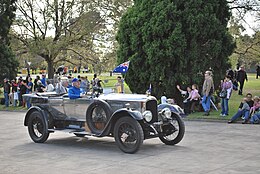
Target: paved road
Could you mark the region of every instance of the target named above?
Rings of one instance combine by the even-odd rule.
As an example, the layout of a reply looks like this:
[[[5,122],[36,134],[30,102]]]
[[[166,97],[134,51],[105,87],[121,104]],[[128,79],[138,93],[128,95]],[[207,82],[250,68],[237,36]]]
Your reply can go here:
[[[215,174],[221,173],[225,174],[229,173],[260,174],[260,125],[249,125],[233,124],[229,125],[225,123],[206,122],[186,121],[186,133],[182,142],[175,146],[167,146],[161,143],[159,139],[146,140],[140,150],[135,154],[125,154],[118,149],[113,138],[99,138],[90,137],[89,139],[76,137],[70,134],[58,133],[51,134],[47,142],[43,144],[37,144],[32,142],[28,135],[27,128],[23,126],[23,118],[25,113],[19,112],[8,112],[0,111],[0,173],[3,174],[65,174],[83,173],[92,174],[100,173],[105,174],[131,173],[144,174],[152,173],[161,174],[184,173]]]

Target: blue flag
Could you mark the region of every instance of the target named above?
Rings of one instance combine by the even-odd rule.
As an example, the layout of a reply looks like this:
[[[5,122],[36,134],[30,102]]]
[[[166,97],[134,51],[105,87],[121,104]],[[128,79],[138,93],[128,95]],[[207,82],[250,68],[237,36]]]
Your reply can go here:
[[[125,62],[117,66],[113,71],[115,73],[126,73],[128,70],[130,61],[126,61],[128,62]]]

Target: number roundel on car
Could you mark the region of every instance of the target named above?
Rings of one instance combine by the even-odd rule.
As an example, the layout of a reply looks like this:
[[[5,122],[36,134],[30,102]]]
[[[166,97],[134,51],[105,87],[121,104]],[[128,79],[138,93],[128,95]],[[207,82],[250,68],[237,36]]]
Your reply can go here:
[[[108,122],[112,114],[112,110],[110,106],[104,101],[100,100],[96,100],[88,107],[86,115],[86,121],[89,128],[91,132],[95,134],[99,134],[102,133]]]

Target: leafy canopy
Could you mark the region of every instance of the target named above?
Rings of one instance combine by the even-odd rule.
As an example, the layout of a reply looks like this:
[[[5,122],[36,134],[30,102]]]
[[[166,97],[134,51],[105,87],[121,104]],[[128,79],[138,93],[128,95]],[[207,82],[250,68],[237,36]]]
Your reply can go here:
[[[14,4],[16,0],[1,0],[0,3],[0,53],[0,60],[1,64],[0,65],[0,82],[2,83],[4,78],[7,78],[12,79],[16,77],[17,71],[18,63],[12,51],[9,46],[9,39],[8,35],[10,28],[11,25],[15,16],[15,11],[16,9]]]
[[[150,84],[152,84],[152,94],[158,97],[165,91],[167,96],[171,97],[175,94],[176,88],[176,84],[185,84],[190,85],[193,83],[201,84],[204,79],[202,74],[205,70],[212,69],[214,74],[214,80],[218,83],[223,76],[226,70],[230,65],[228,62],[228,57],[232,52],[235,46],[232,38],[227,29],[227,24],[231,14],[230,13],[226,0],[213,0],[207,1],[199,0],[195,1],[191,0],[182,1],[178,0],[160,0],[156,1],[146,0],[136,0],[132,8],[129,8],[126,14],[122,17],[117,35],[117,40],[119,44],[117,55],[118,64],[129,59],[131,61],[128,73],[126,75],[126,81],[133,93],[144,93]]]

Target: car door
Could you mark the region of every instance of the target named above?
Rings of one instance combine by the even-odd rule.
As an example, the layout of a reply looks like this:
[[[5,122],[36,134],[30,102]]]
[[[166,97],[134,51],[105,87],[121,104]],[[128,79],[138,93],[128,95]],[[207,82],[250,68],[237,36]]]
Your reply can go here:
[[[76,114],[76,109],[75,107],[76,99],[71,99],[67,96],[63,96],[63,103],[64,111],[67,116],[68,117],[70,118],[74,118],[75,120],[76,116],[75,118]]]

